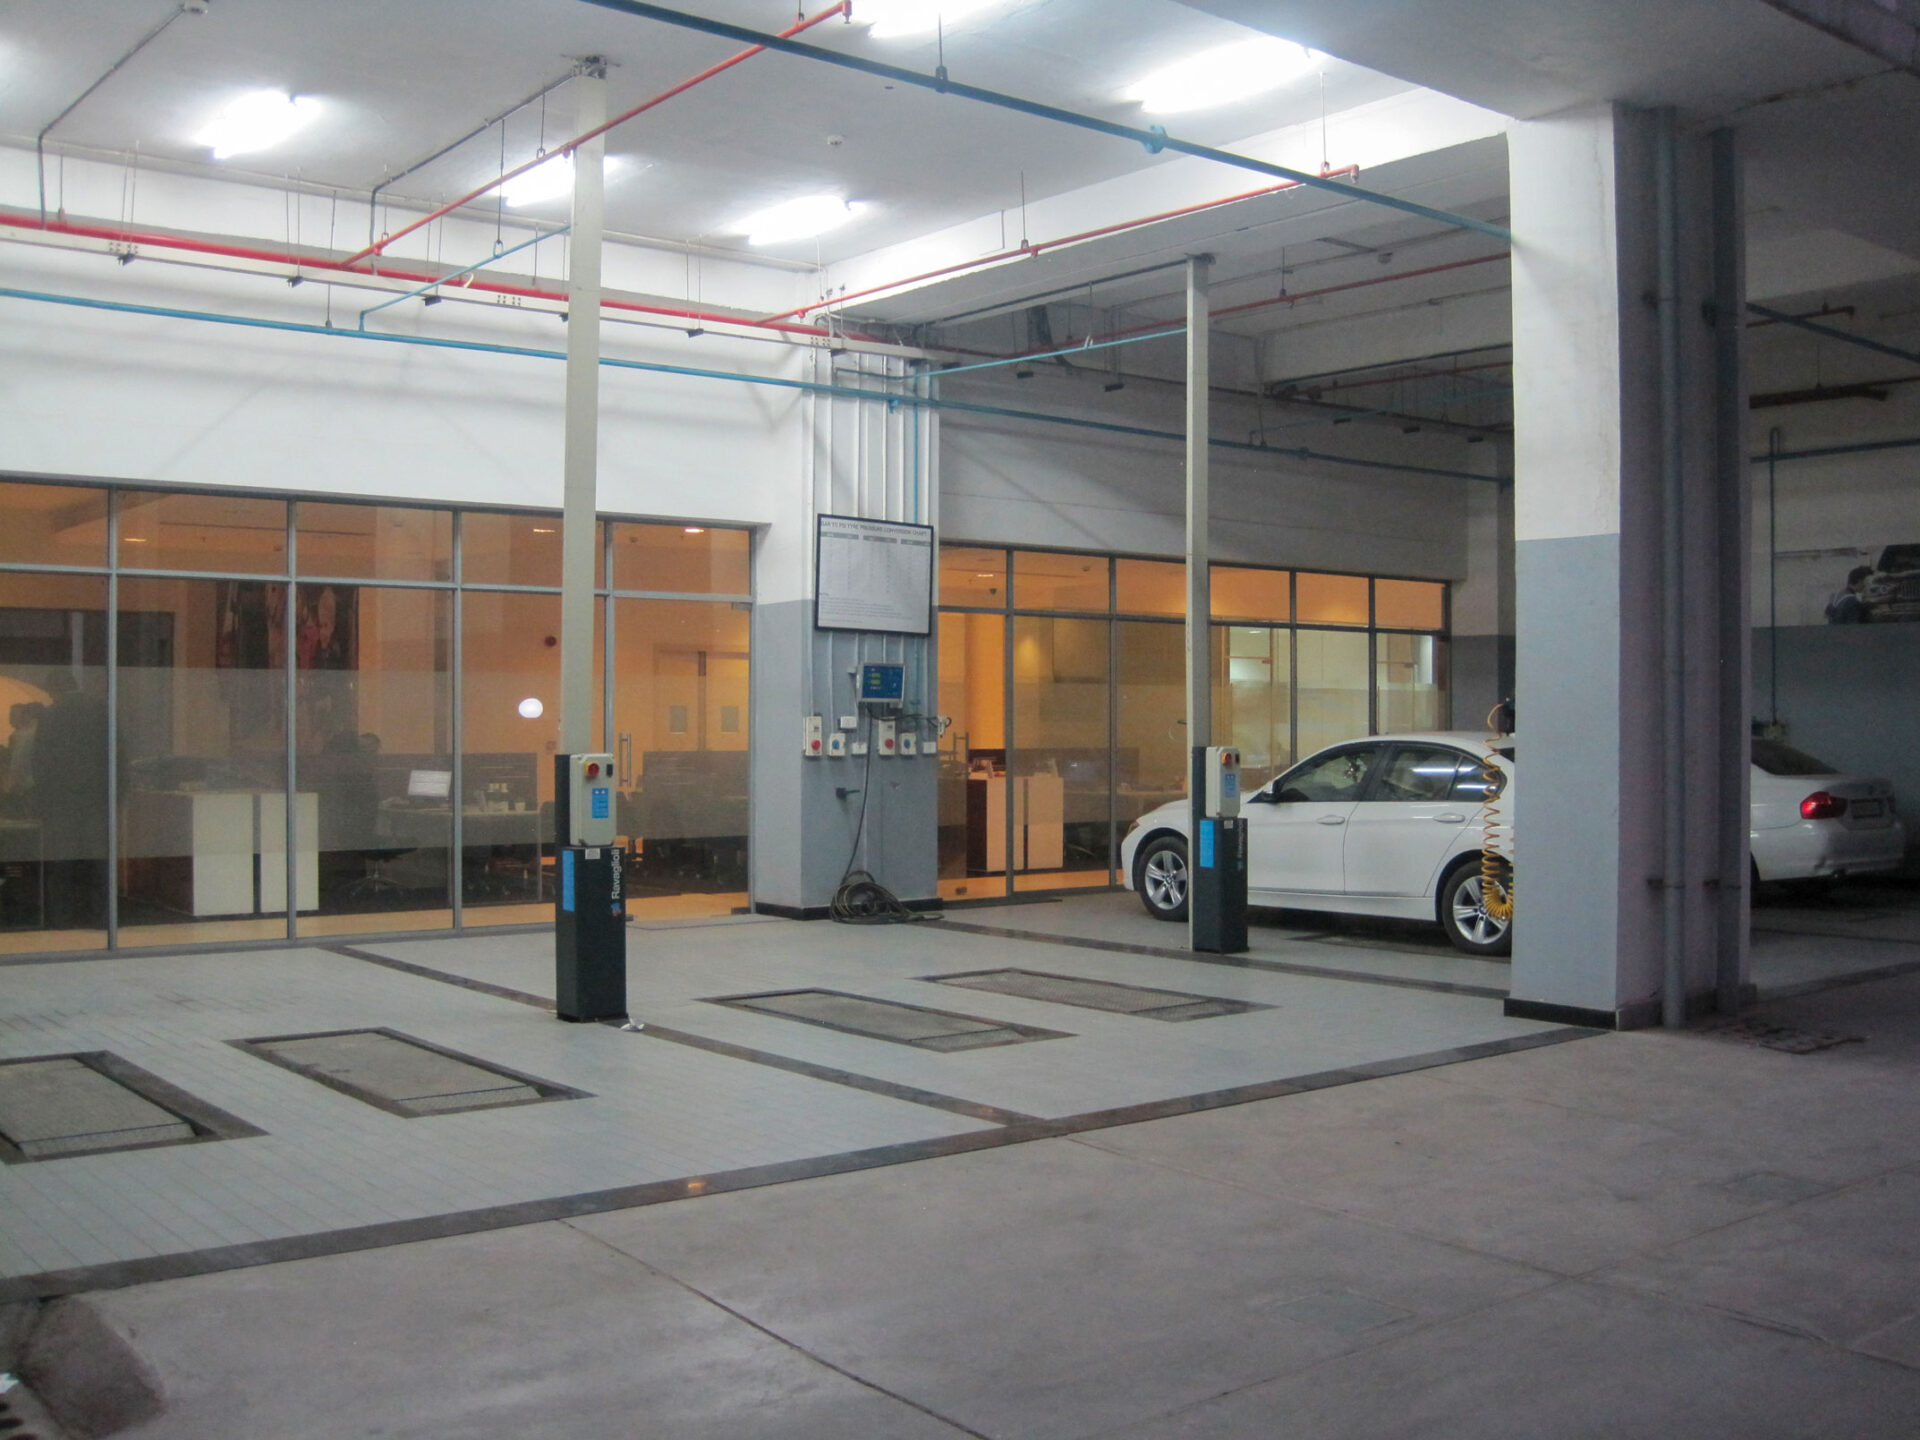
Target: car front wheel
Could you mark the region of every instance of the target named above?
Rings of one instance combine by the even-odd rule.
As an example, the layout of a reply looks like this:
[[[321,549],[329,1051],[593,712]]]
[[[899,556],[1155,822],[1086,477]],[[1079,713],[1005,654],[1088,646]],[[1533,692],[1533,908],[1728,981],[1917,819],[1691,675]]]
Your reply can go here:
[[[1176,835],[1163,835],[1151,840],[1142,847],[1135,861],[1135,886],[1149,914],[1163,921],[1184,921],[1188,913],[1189,879],[1186,840]]]
[[[1452,945],[1466,953],[1486,957],[1510,955],[1512,939],[1511,913],[1505,920],[1489,912],[1483,890],[1482,857],[1472,854],[1456,862],[1444,875],[1439,891],[1438,918]],[[1498,862],[1499,899],[1508,900],[1511,894],[1511,868],[1503,861]]]

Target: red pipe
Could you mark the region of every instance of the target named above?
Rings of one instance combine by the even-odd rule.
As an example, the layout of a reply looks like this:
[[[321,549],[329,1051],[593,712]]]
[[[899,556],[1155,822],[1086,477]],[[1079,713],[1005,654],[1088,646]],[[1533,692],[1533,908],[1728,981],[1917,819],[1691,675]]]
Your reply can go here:
[[[1419,277],[1509,259],[1504,253],[1448,263],[1402,272],[1211,310],[1210,318],[1215,319],[1257,309]],[[1184,329],[1184,320],[1176,318],[1143,324],[1088,337],[1089,343],[1099,343],[1152,332]],[[1011,361],[1055,355],[1057,350],[1002,355],[972,350],[961,352]]]
[[[345,263],[350,265],[384,252],[387,246],[548,161],[571,154],[579,146],[763,52],[765,47],[756,44],[697,74],[556,148],[509,171],[484,185],[414,221],[349,257]],[[848,0],[839,3],[780,32],[780,38],[791,38],[832,17],[849,12]]]
[[[99,240],[355,275],[430,284],[445,277],[419,272],[389,269],[376,270],[368,265],[228,244],[160,233],[92,225],[51,218],[44,222],[32,214],[0,211],[0,225]],[[768,322],[701,310],[654,306],[626,300],[602,299],[604,308],[691,321],[735,325],[809,337],[827,336],[825,327]],[[463,289],[564,303],[569,299],[564,292],[479,280],[471,276],[452,283]]]
[[[1017,248],[955,264],[847,294],[824,299],[767,317],[770,322],[803,316],[828,305],[840,305],[887,291],[1019,258],[1033,257],[1052,249],[1110,235],[1299,187],[1304,182],[1286,181],[1279,184],[1207,202],[1200,203],[1041,242],[1024,244]],[[1353,165],[1323,172],[1324,176],[1358,176],[1359,166]]]

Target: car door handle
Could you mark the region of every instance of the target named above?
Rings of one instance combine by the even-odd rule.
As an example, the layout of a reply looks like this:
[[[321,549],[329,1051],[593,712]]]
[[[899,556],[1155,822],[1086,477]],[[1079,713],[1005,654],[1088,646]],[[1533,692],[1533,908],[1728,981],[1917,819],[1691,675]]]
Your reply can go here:
[[[1445,812],[1432,817],[1436,822],[1446,824],[1461,824],[1465,822],[1466,816],[1453,812]]]
[[[1318,823],[1322,825],[1340,825],[1345,823],[1345,819],[1343,816],[1331,815],[1324,815],[1318,818]]]

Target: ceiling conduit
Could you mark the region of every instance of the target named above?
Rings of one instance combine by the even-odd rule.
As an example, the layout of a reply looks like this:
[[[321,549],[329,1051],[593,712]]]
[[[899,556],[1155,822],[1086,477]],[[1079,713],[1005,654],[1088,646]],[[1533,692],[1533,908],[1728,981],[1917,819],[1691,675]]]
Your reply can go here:
[[[348,266],[383,253],[387,246],[547,162],[572,154],[578,147],[763,52],[765,44],[757,44],[677,84],[549,152],[544,153],[435,210],[348,257]],[[783,40],[848,11],[847,0],[841,1],[810,19],[804,19],[772,39]]]
[[[447,282],[453,276],[373,266],[282,250],[256,248],[163,233],[53,219],[42,222],[28,213],[0,211],[0,227],[10,227],[126,245],[287,266],[293,269],[407,281],[428,285]],[[746,317],[690,308],[652,305],[634,301],[602,299],[603,308],[693,322],[708,322],[763,329],[786,335],[811,339],[826,338],[830,332],[823,326],[789,323],[768,323]],[[459,281],[457,289],[565,303],[565,292],[469,278]]]
[[[793,318],[909,286],[1023,258],[1032,258],[1051,250],[1117,234],[1300,187],[1301,181],[1288,181],[1279,184],[1113,224],[1046,241],[1026,243],[1021,246],[821,300],[770,316],[770,321]],[[1324,172],[1329,176],[1358,176],[1359,166],[1352,165]]]
[[[1511,242],[1512,232],[1491,223],[1306,172],[1173,137],[1158,127],[1143,129],[951,80],[943,68],[929,75],[788,38],[635,0],[583,0],[589,4],[660,23],[735,40],[906,85],[977,102],[1140,144],[1151,153],[1171,151],[1315,188]]]
[[[821,382],[601,356],[599,364],[612,368],[755,385],[920,410],[957,412],[1184,443],[1184,432],[1137,426]],[[0,287],[0,297],[74,308],[377,343],[565,361],[565,351],[503,344],[406,335],[181,309]],[[1209,443],[1216,448],[1387,472],[1501,484],[1500,476],[1330,454],[1299,447],[1281,447],[1215,438]]]

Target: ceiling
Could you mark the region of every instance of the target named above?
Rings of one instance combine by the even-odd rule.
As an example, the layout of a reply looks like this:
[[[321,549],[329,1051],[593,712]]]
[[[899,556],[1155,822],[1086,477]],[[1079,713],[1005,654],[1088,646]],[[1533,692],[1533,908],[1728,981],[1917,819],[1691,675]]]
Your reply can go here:
[[[1920,134],[1920,79],[1791,18],[1762,0],[1008,0],[934,40],[884,41],[835,17],[806,31],[807,42],[975,84],[1131,125],[1150,121],[1122,90],[1163,62],[1261,31],[1312,44],[1330,57],[1317,73],[1261,97],[1167,120],[1175,135],[1224,148],[1430,89],[1520,118],[1600,99],[1677,106],[1690,124],[1737,124],[1748,160],[1753,273],[1774,296],[1884,280],[1920,270],[1920,186],[1888,183],[1912,172],[1913,135]],[[47,138],[57,207],[60,154],[337,191],[353,199],[383,184],[397,225],[409,209],[448,201],[575,134],[575,85],[566,82],[439,160],[392,178],[564,76],[582,55],[610,60],[608,107],[616,114],[737,52],[737,44],[571,0],[207,0],[207,14],[185,14],[81,103]],[[775,53],[761,54],[610,134],[609,228],[792,266],[838,267],[933,234],[999,219],[1017,242],[1024,205],[1192,162],[1123,141]],[[1195,251],[1214,253],[1222,332],[1247,339],[1485,293],[1506,283],[1499,241],[1315,191],[1295,191],[1165,222],[862,302],[861,318],[903,324],[990,318],[1048,299],[1064,306],[1064,325],[1149,325],[1180,313],[1178,262]],[[0,8],[0,143],[22,147],[178,6],[178,0],[7,0]],[[1504,141],[1496,135],[1369,168],[1361,183],[1447,210],[1499,221],[1507,209]],[[323,99],[323,119],[279,150],[217,163],[192,137],[231,94],[268,86]],[[853,223],[817,240],[749,251],[737,222],[770,203],[829,189],[869,206]],[[678,0],[677,8],[768,32],[794,24],[796,0]],[[559,223],[563,199],[522,213]],[[1361,283],[1433,270],[1387,287]]]
[[[185,15],[55,129],[51,143],[154,158],[226,175],[242,171],[364,193],[566,73],[576,56],[610,59],[608,110],[615,115],[739,51],[740,45],[568,0],[209,0],[206,15]],[[1156,164],[1136,145],[767,52],[611,133],[607,225],[616,231],[744,249],[744,237],[729,230],[745,216],[784,199],[831,189],[869,206],[855,222],[827,237],[774,249],[773,254],[827,263],[997,210]],[[1141,106],[1118,98],[1126,86],[1166,61],[1251,34],[1242,26],[1167,0],[1098,0],[1096,24],[1087,0],[1016,0],[947,34],[943,59],[953,78],[1140,125]],[[178,0],[13,0],[0,11],[0,138],[24,144],[170,11]],[[393,194],[438,202],[453,198],[539,153],[576,134],[573,87],[563,85],[485,136],[399,182]],[[1213,145],[1378,99],[1411,87],[1340,61],[1324,72],[1266,96],[1180,119],[1176,134]],[[192,139],[227,96],[269,86],[322,99],[322,119],[278,150],[217,165]],[[807,42],[925,72],[943,57],[934,39],[884,41],[835,17],[805,32]],[[796,0],[690,0],[680,8],[762,31],[793,25]],[[564,220],[565,199],[525,213]]]

